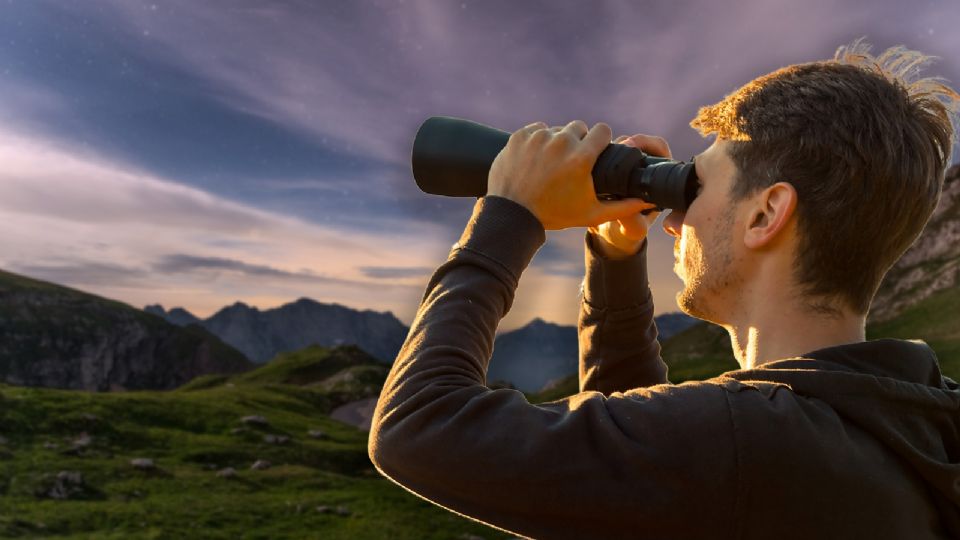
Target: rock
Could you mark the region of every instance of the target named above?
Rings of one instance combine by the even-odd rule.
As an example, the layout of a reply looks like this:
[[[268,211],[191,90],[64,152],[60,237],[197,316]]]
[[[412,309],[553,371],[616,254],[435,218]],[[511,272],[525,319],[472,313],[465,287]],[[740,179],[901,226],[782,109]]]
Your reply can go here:
[[[339,505],[336,509],[336,513],[339,515],[343,516],[347,516],[351,514],[351,512],[347,506],[343,505]]]
[[[43,444],[43,448],[50,450],[55,450],[59,448],[59,445],[55,443],[48,441]]]
[[[149,458],[135,458],[130,461],[130,464],[135,468],[139,470],[150,471],[155,470],[156,466],[153,460]]]
[[[1,435],[0,436],[0,445],[6,445],[9,441],[8,439]]]
[[[222,469],[216,473],[216,477],[229,478],[233,478],[237,476],[236,470],[232,467],[227,467]]]
[[[81,472],[71,471],[59,471],[55,477],[51,477],[51,475],[45,475],[42,479],[40,484],[33,494],[38,497],[59,500],[91,498],[90,496],[96,494],[96,490],[86,485]]]
[[[319,513],[328,513],[332,511],[331,507],[326,505],[321,505],[316,507],[316,511]]]
[[[308,432],[308,436],[314,439],[324,439],[328,438],[328,436],[324,431],[320,430],[309,430]]]
[[[83,455],[90,449],[93,443],[93,437],[84,432],[82,432],[78,437],[70,441],[70,447],[61,451],[61,454],[66,455],[78,456]]]
[[[283,435],[268,434],[263,436],[263,441],[269,444],[273,444],[282,445],[287,443],[291,439],[287,436]]]
[[[242,418],[241,421],[245,424],[260,427],[267,427],[270,425],[266,418],[260,415],[250,415]]]
[[[239,427],[241,428],[234,428],[230,431],[231,435],[242,435],[249,432],[249,430],[245,428]]]
[[[88,435],[86,432],[82,432],[78,437],[71,442],[72,446],[76,448],[86,448],[92,445],[93,440],[92,436]]]
[[[250,468],[252,470],[265,470],[271,468],[271,462],[264,460],[256,460]]]

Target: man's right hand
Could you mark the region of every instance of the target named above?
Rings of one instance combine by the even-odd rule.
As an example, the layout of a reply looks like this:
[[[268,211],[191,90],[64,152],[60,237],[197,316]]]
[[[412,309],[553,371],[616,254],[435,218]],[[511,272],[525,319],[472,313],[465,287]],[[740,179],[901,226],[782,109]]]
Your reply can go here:
[[[646,237],[649,227],[658,218],[659,212],[651,212],[645,215],[638,212],[627,217],[607,222],[587,228],[593,236],[593,246],[606,258],[615,260],[628,257],[637,253]],[[630,136],[622,136],[617,138],[614,143],[638,148],[653,156],[673,158],[668,145],[663,138],[642,134]],[[655,204],[650,203],[649,208],[656,208]]]

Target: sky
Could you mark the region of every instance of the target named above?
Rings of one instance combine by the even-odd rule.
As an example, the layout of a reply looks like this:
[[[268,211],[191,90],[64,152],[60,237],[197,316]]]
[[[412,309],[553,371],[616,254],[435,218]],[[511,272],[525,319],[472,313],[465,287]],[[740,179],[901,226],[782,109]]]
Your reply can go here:
[[[476,199],[430,196],[416,189],[409,154],[418,126],[430,116],[458,116],[511,132],[537,120],[560,126],[572,120],[608,123],[616,136],[643,133],[666,137],[676,159],[687,159],[710,145],[688,126],[698,107],[715,102],[753,78],[789,64],[831,58],[837,47],[864,36],[877,53],[896,44],[941,57],[922,74],[943,77],[960,87],[960,0],[862,1],[819,0],[537,1],[274,1],[0,0],[0,268],[141,306],[156,303],[183,307],[204,318],[237,301],[266,310],[305,296],[323,302],[392,313],[409,326],[430,277],[462,233]],[[576,324],[583,259],[583,228],[547,232],[547,240],[521,278],[513,306],[499,330],[517,329],[536,317],[560,324]],[[682,284],[673,273],[672,241],[657,223],[650,234],[648,265],[657,313],[677,311],[675,296]]]

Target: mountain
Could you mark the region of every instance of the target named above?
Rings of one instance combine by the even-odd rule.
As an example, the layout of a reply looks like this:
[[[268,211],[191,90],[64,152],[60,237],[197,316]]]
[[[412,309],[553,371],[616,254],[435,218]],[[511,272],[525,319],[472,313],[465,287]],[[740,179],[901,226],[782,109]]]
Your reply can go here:
[[[487,382],[508,381],[515,388],[526,391],[538,390],[551,380],[578,372],[578,345],[577,328],[573,326],[563,326],[547,322],[537,318],[523,327],[500,335],[495,339],[494,348],[487,376]]]
[[[920,237],[888,271],[873,301],[868,322],[879,323],[889,320],[939,291],[956,288],[960,283],[960,163],[947,171],[939,203]]]
[[[578,371],[579,347],[577,327],[557,325],[537,318],[521,328],[500,334],[496,339],[487,378],[489,384],[506,382],[518,389],[529,392],[536,391]],[[681,313],[667,313],[655,317],[660,339],[664,340],[700,321]]]
[[[310,345],[333,346],[352,343],[385,363],[392,363],[410,330],[389,312],[359,311],[336,304],[325,304],[304,298],[264,312],[240,302],[224,308],[208,319],[200,320],[181,307],[167,311],[159,304],[144,307],[145,311],[161,316],[176,324],[198,324],[240,350],[256,362],[262,363],[285,351],[297,350]],[[537,318],[522,328],[500,334],[496,337],[488,381],[529,391],[538,390],[551,381],[576,372],[578,363],[577,327],[556,325]],[[661,339],[665,339],[699,321],[682,313],[669,313],[655,317]]]
[[[200,320],[181,308],[175,308],[165,313],[161,305],[146,306],[154,313],[164,313],[167,320],[176,324],[187,324],[188,316],[194,319],[193,323],[199,325],[241,351],[256,363],[267,362],[280,352],[299,350],[310,345],[333,346],[344,344],[355,344],[382,362],[393,363],[409,331],[391,312],[360,311],[337,304],[324,304],[304,297],[294,302],[263,311],[239,302],[220,310],[208,319]]]
[[[69,288],[0,270],[0,381],[16,385],[99,391],[131,389],[172,389],[200,375],[212,373],[238,373],[251,368],[252,364],[239,352],[205,330],[196,326],[183,328],[125,304]]]
[[[197,324],[201,322],[200,319],[185,309],[178,307],[172,309],[168,312],[159,304],[145,306],[144,311],[161,317],[169,322],[178,326],[186,326],[190,324]]]

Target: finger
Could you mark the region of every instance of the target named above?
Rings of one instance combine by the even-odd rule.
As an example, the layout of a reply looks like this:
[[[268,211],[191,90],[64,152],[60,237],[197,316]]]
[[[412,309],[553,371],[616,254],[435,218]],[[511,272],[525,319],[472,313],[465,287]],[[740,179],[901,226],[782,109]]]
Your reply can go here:
[[[588,128],[585,122],[581,120],[575,120],[568,123],[561,131],[561,133],[570,133],[578,140],[582,140],[588,132]]]
[[[523,129],[524,131],[531,132],[535,131],[539,129],[543,129],[548,127],[546,123],[541,121],[539,121],[526,125]]]
[[[613,142],[618,144],[623,142],[629,140],[630,137],[626,135],[622,135],[613,141]]]
[[[656,205],[637,198],[630,198],[614,201],[603,201],[597,206],[593,217],[590,221],[591,224],[598,224],[627,217],[647,209],[656,208]]]
[[[612,135],[612,129],[606,124],[601,122],[594,125],[583,138],[584,148],[595,158],[609,145]]]
[[[637,134],[629,137],[630,142],[625,144],[638,148],[650,154],[655,156],[672,158],[672,154],[666,140],[661,137],[643,134]]]

